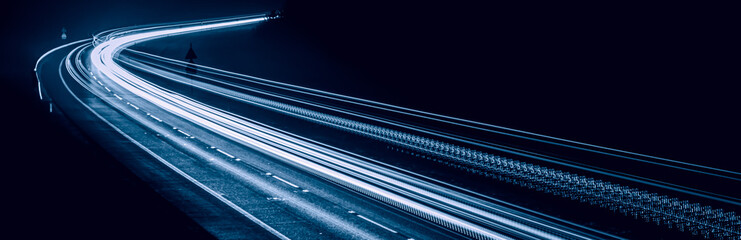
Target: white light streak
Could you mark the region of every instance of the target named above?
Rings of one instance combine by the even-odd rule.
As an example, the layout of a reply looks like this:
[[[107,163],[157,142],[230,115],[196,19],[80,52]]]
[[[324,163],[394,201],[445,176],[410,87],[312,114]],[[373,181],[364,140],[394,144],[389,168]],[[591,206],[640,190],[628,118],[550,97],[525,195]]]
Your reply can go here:
[[[292,165],[296,165],[319,176],[377,199],[472,237],[484,239],[511,239],[503,234],[488,228],[470,219],[482,219],[483,223],[505,226],[513,231],[556,240],[558,236],[503,217],[503,213],[494,214],[468,205],[457,200],[441,194],[442,190],[432,191],[418,186],[426,184],[422,181],[379,166],[372,166],[355,157],[295,137],[289,134],[270,129],[162,89],[149,83],[119,66],[113,59],[124,48],[134,43],[163,37],[221,28],[239,26],[264,21],[266,18],[260,17],[217,22],[199,25],[187,25],[135,31],[110,37],[108,41],[101,42],[90,51],[90,61],[95,71],[99,73],[102,79],[107,78],[135,96],[174,115],[241,144],[258,150]],[[358,216],[395,234],[395,231],[363,216]],[[300,187],[277,176],[272,177],[295,188]],[[233,159],[232,155],[212,146],[210,147]],[[151,114],[150,117],[163,122]],[[139,108],[127,102],[132,107]]]

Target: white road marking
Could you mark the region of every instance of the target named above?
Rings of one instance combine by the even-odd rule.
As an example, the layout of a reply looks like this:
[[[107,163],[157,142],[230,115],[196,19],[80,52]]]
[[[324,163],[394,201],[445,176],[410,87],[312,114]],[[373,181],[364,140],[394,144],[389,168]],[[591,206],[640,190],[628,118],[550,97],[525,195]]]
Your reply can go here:
[[[191,137],[191,135],[183,131],[178,129],[177,131],[189,137]]]
[[[160,122],[162,122],[162,120],[158,118],[153,115],[149,115],[150,117]]]
[[[393,233],[399,233],[395,231],[394,230],[387,227],[383,225],[365,217],[361,215],[357,215],[357,217],[358,217],[376,225],[384,229]]]
[[[276,176],[274,176],[272,177],[283,182],[295,188],[299,188],[300,187],[296,185],[281,178]]]
[[[233,158],[231,159],[235,158],[234,156],[228,153],[227,153],[224,151],[220,149],[216,149],[217,151],[229,157],[229,158]]]

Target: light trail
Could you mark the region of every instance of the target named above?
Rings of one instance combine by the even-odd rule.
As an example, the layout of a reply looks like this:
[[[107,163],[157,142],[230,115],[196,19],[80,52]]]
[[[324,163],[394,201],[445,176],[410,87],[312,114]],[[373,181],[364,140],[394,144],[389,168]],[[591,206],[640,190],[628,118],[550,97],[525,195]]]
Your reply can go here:
[[[196,180],[186,173],[179,169],[157,154],[153,152],[110,122],[104,117],[88,106],[79,98],[73,94],[72,95],[75,100],[91,112],[99,119],[110,127],[133,143],[135,144],[172,170],[220,201],[226,203],[231,208],[235,210],[244,216],[262,227],[278,238],[284,240],[288,240],[289,238],[274,229],[262,221],[235,204],[207,186]],[[79,46],[67,55],[67,63],[69,63],[69,59],[72,53],[84,46]],[[73,92],[63,80],[62,82],[67,91],[71,93]],[[62,72],[62,61],[59,68],[59,77],[63,79]],[[73,46],[80,43],[82,41],[72,44],[65,45],[65,47]],[[58,48],[48,53],[58,50],[63,48]],[[69,64],[67,64],[68,70],[69,72]]]
[[[76,45],[82,43],[90,41],[90,39],[83,39],[77,41],[71,42],[57,47],[46,52],[41,56],[39,58],[36,62],[34,66],[34,71],[36,74],[38,91],[40,99],[43,100],[44,98],[42,92],[43,87],[42,86],[41,81],[38,81],[39,78],[37,70],[43,59],[45,59],[48,55],[61,49]]]
[[[577,190],[582,186],[594,186],[612,191],[616,193],[634,195],[627,198],[643,198],[644,193],[640,193],[636,190],[606,182],[597,182],[593,179],[589,179],[568,173],[554,172],[554,170],[533,165],[525,165],[518,167],[524,163],[482,153],[441,142],[416,136],[393,130],[381,128],[366,124],[288,105],[244,94],[208,84],[191,81],[191,85],[223,96],[238,99],[270,109],[351,131],[396,144],[408,148],[415,149],[432,154],[437,157],[447,158],[468,166],[474,165],[474,169],[492,169],[492,166],[475,166],[476,158],[486,164],[506,165],[515,165],[515,171],[521,171],[521,169],[531,169],[533,174],[537,172],[538,176],[529,176],[525,179],[541,181],[538,184],[545,184],[544,189],[575,189],[576,194],[594,195],[593,190]],[[673,214],[684,211],[677,209],[670,212],[663,210],[651,210],[667,219],[674,219],[681,222],[695,217],[688,217]],[[651,201],[662,202],[658,204],[675,205],[679,208],[687,208],[690,204],[669,199],[665,196],[655,195],[656,199]],[[564,173],[569,179],[573,178],[577,185],[549,182],[548,178],[563,178]],[[706,219],[717,219],[727,214],[722,211],[710,211],[706,213],[713,215],[700,217]],[[591,204],[600,204],[609,207],[613,207],[612,199],[598,199],[602,197],[597,195],[598,201]],[[167,78],[161,73],[157,75],[183,83],[187,81],[181,76],[171,75]],[[647,207],[639,206],[634,210],[629,210],[625,213],[631,214],[631,211],[646,211]],[[498,175],[511,175],[508,169],[494,170],[499,171]],[[573,193],[563,192],[552,192],[565,197],[572,197]],[[734,232],[734,226],[719,227],[724,231]],[[412,192],[422,192],[422,190],[401,184],[406,189],[412,189]],[[673,189],[679,191],[685,191],[666,185],[659,185],[665,188]],[[701,195],[698,190],[693,190],[692,194]],[[214,79],[208,79],[228,85],[228,83],[218,81]],[[530,170],[526,170],[525,174],[530,174]],[[696,224],[710,226],[697,222]],[[711,195],[703,197],[713,198]],[[609,173],[599,172],[605,175]],[[634,181],[641,181],[634,179],[630,179]],[[434,198],[441,198],[439,195]],[[143,70],[141,66],[136,66]],[[363,171],[357,169],[353,171]],[[448,149],[443,151],[439,149]],[[174,79],[178,77],[182,79]],[[301,100],[290,99],[296,101]]]
[[[125,47],[137,42],[162,37],[232,26],[236,26],[263,21],[265,18],[249,18],[245,19],[192,26],[183,26],[173,29],[168,28],[120,36],[98,44],[89,54],[93,69],[128,91],[170,112],[211,130],[294,164],[298,164],[326,178],[401,208],[470,236],[483,239],[509,239],[501,234],[464,219],[422,204],[414,200],[378,187],[308,159],[330,163],[341,163],[352,158],[280,133],[264,128],[213,108],[180,96],[169,93],[128,72],[114,62],[114,57]],[[561,238],[550,233],[521,224],[494,218],[499,227],[524,236],[537,236],[551,238]],[[458,208],[466,205],[438,195],[430,195],[425,198],[426,201],[437,200],[437,205]],[[264,140],[273,144],[265,144]],[[391,180],[386,177],[381,180]]]
[[[374,138],[384,138],[377,133],[388,134],[387,130],[375,130],[375,132],[368,132],[369,125],[340,119],[329,115],[299,108],[289,105],[245,94],[245,92],[251,92],[313,107],[318,107],[324,110],[362,118],[367,120],[399,127],[406,130],[412,130],[457,142],[462,142],[473,145],[542,161],[553,163],[580,170],[584,170],[625,180],[667,189],[735,205],[741,204],[741,199],[733,197],[675,184],[623,172],[586,165],[529,151],[493,144],[483,143],[463,137],[390,120],[310,101],[302,100],[298,98],[269,92],[257,88],[249,87],[205,76],[199,75],[200,81],[195,82],[180,75],[172,74],[178,70],[149,63],[149,66],[123,57],[122,62],[130,66],[182,84],[187,84],[200,89],[227,97],[284,113],[346,130],[368,135]],[[736,184],[741,183],[741,174],[732,171],[716,172],[694,169],[657,162],[650,162],[654,165],[673,168],[726,179]],[[246,77],[242,75],[221,70],[205,67],[205,71],[212,71],[217,76],[227,77],[231,76],[238,81],[244,81],[255,82],[254,77]],[[186,66],[180,61],[169,59],[141,52],[131,50],[130,52],[164,62],[174,63],[179,66]],[[205,80],[238,89],[237,91],[201,82]],[[369,106],[364,103],[350,102],[364,106]],[[324,115],[325,117],[313,117],[308,115]],[[390,140],[398,143],[406,140]],[[295,92],[306,93],[302,89]],[[338,100],[330,95],[329,99]],[[156,66],[162,69],[154,68],[150,66]],[[405,147],[409,144],[401,144]],[[715,182],[714,178],[709,180]],[[171,71],[166,72],[161,69]]]
[[[337,117],[330,115],[285,104],[245,94],[245,90],[298,103],[321,108],[330,111],[345,113],[366,119],[412,129],[405,125],[399,125],[389,121],[371,116],[352,113],[348,111],[289,97],[274,94],[255,89],[237,85],[216,79],[200,76],[198,77],[210,81],[217,82],[224,85],[234,87],[243,91],[236,91],[199,81],[195,82],[182,76],[147,67],[124,59],[124,63],[141,70],[145,70],[170,80],[184,84],[188,84],[194,87],[230,98],[245,102],[290,115],[349,131],[396,144],[403,147],[420,150],[438,156],[444,156],[448,158],[453,158],[459,161],[460,156],[447,153],[439,152],[439,148],[459,148],[455,146],[444,147],[449,144],[385,128],[375,126]],[[740,199],[659,181],[644,177],[626,174],[606,169],[592,168],[584,168],[569,164],[564,165],[640,183],[650,185],[738,205]],[[470,149],[460,148],[467,156],[479,155],[480,160],[492,158],[496,156],[483,155]],[[530,153],[530,158],[541,159],[534,153]],[[740,181],[735,177],[730,177],[722,176],[731,180]],[[423,132],[435,135],[432,131],[423,131]],[[463,159],[464,162],[470,162],[470,159]],[[417,146],[423,143],[428,146]],[[496,148],[502,151],[508,150]],[[542,159],[546,162],[550,159]]]
[[[190,64],[197,67],[202,72],[208,72],[218,76],[233,78],[248,82],[318,97],[326,98],[331,100],[345,102],[402,114],[465,127],[529,140],[536,141],[579,150],[588,151],[635,161],[707,174],[725,177],[729,176],[734,179],[741,179],[741,173],[724,169],[710,167],[698,164],[687,163],[675,160],[663,158],[616,149],[590,144],[514,129],[432,113],[354,97],[294,85],[242,74],[230,72],[206,66],[184,62],[133,50],[128,50],[134,53],[146,56],[150,58],[173,62],[183,66]],[[646,158],[651,160],[640,159]]]
[[[202,155],[204,159],[208,159],[213,163],[229,172],[237,173],[240,178],[245,178],[245,174],[233,167],[220,162],[218,158],[203,152],[195,151],[193,154]],[[91,87],[95,86],[86,86],[84,77],[80,76],[77,72],[73,70],[69,60],[67,60],[67,69],[73,77],[78,83],[89,91],[94,93],[97,91]],[[300,204],[300,202],[289,202],[292,204],[298,204],[297,209],[301,209],[307,211],[311,211],[311,213],[321,215],[327,215],[322,213],[321,209],[317,209],[317,206],[313,206],[305,204]],[[356,236],[366,239],[373,239],[378,238],[360,231],[352,226],[347,225],[343,228],[356,232]],[[275,188],[269,188],[266,192],[275,193],[281,195],[286,195],[286,193]],[[230,201],[221,193],[215,193],[219,195],[218,199],[220,200],[225,199],[227,205],[236,205],[231,201]],[[142,125],[148,125],[149,128],[156,131],[162,132],[158,127],[142,121]],[[285,238],[281,232],[270,230],[273,228],[268,228],[269,232],[274,233],[272,232],[278,233],[277,237],[281,238]],[[188,180],[196,181],[198,186],[207,186],[194,178]],[[254,183],[259,182],[252,178],[247,178],[247,182]],[[172,129],[173,131],[177,131],[177,128],[168,126],[168,129]],[[323,219],[332,218],[331,216],[325,216],[319,219]],[[263,221],[257,221],[258,225],[263,226]],[[251,220],[255,219],[260,220],[257,218],[247,217]],[[216,147],[211,146],[210,149],[216,149]],[[119,108],[120,109],[126,111],[126,108]],[[237,209],[240,212],[248,212]],[[79,64],[78,69],[82,68]],[[147,149],[148,153],[152,151]],[[334,221],[338,221],[338,219],[334,219]],[[90,109],[87,105],[86,108]],[[191,148],[190,150],[195,150]]]
[[[162,78],[265,109],[334,128],[383,142],[428,159],[449,163],[477,174],[492,176],[527,187],[609,208],[618,208],[622,211],[670,226],[674,225],[714,237],[738,236],[740,222],[734,213],[697,204],[619,184],[499,156],[469,147],[479,146],[590,172],[738,205],[739,199],[611,170],[588,166],[523,150],[497,146],[460,136],[328,104],[322,101],[331,101],[489,132],[685,171],[737,181],[741,180],[737,172],[669,160],[450,117],[248,76],[199,65],[199,69],[210,75],[188,80],[166,64],[185,64],[142,52],[133,52],[161,62],[145,62],[120,56],[122,51],[133,44],[159,38],[259,23],[268,20],[264,15],[111,30],[93,37],[93,47],[76,49],[67,56],[66,69],[80,85],[130,117],[165,137],[179,133],[179,139],[164,138],[198,157],[211,160],[213,165],[269,192],[279,193],[277,198],[290,205],[322,216],[319,221],[360,232],[357,227],[310,203],[296,201],[285,191],[268,185],[265,179],[254,178],[244,167],[273,178],[305,193],[310,192],[285,179],[252,165],[234,166],[244,156],[232,148],[226,149],[198,141],[203,131],[189,128],[187,133],[166,120],[171,121],[170,115],[204,129],[210,134],[234,141],[247,149],[254,149],[292,166],[469,237],[480,239],[572,239],[619,238],[612,235],[518,207],[398,168],[289,132],[282,130],[196,100],[160,86],[125,69],[120,63]],[[170,163],[165,164],[279,238],[288,238],[281,233]],[[230,80],[253,83],[293,94],[279,93],[235,83]],[[401,233],[363,215],[355,215],[396,235]],[[168,162],[118,129],[116,130],[163,162]],[[303,100],[301,96],[319,97],[321,101]],[[375,234],[357,233],[364,238],[377,238]],[[113,96],[121,102],[113,103],[105,97]],[[77,53],[76,61],[71,61],[73,52]],[[124,104],[130,106],[126,111],[119,106]],[[78,99],[89,111],[96,112]],[[39,81],[39,95],[43,98]],[[96,113],[105,122],[116,127]]]

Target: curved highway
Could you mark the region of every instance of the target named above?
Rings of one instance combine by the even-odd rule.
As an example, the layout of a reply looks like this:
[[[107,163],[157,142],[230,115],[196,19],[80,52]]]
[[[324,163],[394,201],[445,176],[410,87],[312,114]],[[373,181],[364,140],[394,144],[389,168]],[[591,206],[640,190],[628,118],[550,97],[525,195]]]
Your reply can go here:
[[[40,58],[36,68],[40,98],[51,101],[80,127],[140,175],[156,183],[157,189],[217,237],[228,239],[256,238],[303,239],[459,239],[615,239],[619,236],[534,211],[390,164],[387,159],[413,158],[438,163],[526,188],[576,200],[707,237],[738,239],[741,222],[733,211],[720,209],[716,205],[734,209],[741,202],[736,194],[684,184],[677,178],[640,176],[630,169],[608,168],[598,163],[574,159],[611,158],[684,174],[722,181],[732,187],[741,184],[741,173],[694,165],[493,126],[320,91],[187,63],[129,49],[134,44],[150,40],[262,23],[276,18],[269,13],[246,16],[115,29],[52,50]],[[563,149],[563,154],[552,156],[522,148],[515,148],[475,138],[498,133],[515,141],[527,141]],[[676,198],[673,194],[691,199],[709,199],[713,206]],[[183,68],[197,68],[198,74],[185,73]]]

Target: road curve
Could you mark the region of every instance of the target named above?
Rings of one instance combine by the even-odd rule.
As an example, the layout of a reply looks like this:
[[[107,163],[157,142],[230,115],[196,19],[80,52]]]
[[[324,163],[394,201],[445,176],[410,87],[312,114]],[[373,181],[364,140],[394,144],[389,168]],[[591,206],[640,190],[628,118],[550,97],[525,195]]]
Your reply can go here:
[[[106,133],[146,154],[147,158],[131,156],[151,168],[152,161],[189,191],[179,196],[198,195],[204,205],[220,205],[212,209],[250,223],[232,230],[225,228],[223,219],[216,220],[193,213],[192,217],[220,238],[245,238],[244,229],[260,228],[262,234],[282,239],[350,238],[369,239],[439,239],[468,237],[478,239],[586,239],[619,237],[518,207],[376,161],[371,158],[314,140],[309,136],[275,127],[271,122],[254,120],[260,117],[227,110],[208,104],[215,99],[228,99],[376,140],[419,156],[453,162],[480,174],[495,174],[534,188],[543,188],[566,197],[590,195],[590,201],[611,206],[622,206],[611,197],[629,192],[642,199],[642,192],[626,187],[513,160],[440,140],[445,138],[471,145],[477,142],[348,109],[332,107],[315,98],[311,101],[300,100],[318,92],[296,87],[280,93],[274,90],[288,87],[278,84],[269,85],[270,91],[233,83],[252,80],[234,74],[209,68],[197,79],[180,74],[172,65],[182,64],[134,51],[132,56],[122,53],[129,46],[143,41],[261,23],[270,19],[266,13],[246,16],[111,30],[97,35],[90,41],[81,40],[53,50],[41,57],[36,68],[41,98],[52,100],[80,122],[96,124],[88,129],[108,129]],[[727,221],[711,223],[689,220],[688,228],[713,229],[706,234],[723,237],[738,235],[738,217],[717,209],[710,209],[703,219],[726,217]],[[322,96],[336,102],[348,102],[381,111],[406,112],[422,118],[436,118],[423,113],[326,94]],[[675,168],[685,168],[738,181],[738,173],[703,168],[671,165]],[[174,84],[182,84],[209,93],[209,97],[190,96],[169,88]],[[734,202],[739,201],[723,195],[710,195],[685,187],[683,192]],[[608,171],[600,174],[636,181],[631,175]],[[591,189],[613,189],[614,194],[607,197]],[[669,198],[651,194],[661,203],[674,204]],[[454,119],[439,118],[449,123],[475,125]],[[662,182],[641,180],[645,184],[668,186]],[[677,215],[666,214],[665,220],[669,221]],[[600,152],[613,150],[597,148]]]

